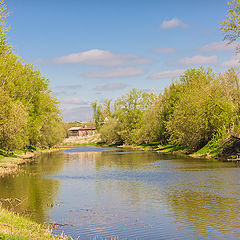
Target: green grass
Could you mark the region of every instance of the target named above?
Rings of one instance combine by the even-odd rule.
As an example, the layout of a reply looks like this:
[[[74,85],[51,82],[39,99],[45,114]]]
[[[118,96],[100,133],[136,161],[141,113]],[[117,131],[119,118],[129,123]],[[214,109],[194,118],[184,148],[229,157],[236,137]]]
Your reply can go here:
[[[128,145],[124,145],[123,148],[128,148],[139,149],[149,151],[154,151],[168,153],[186,153],[188,152],[188,148],[176,145],[160,145],[159,143],[155,142],[152,143],[144,144],[137,145],[139,144]]]
[[[2,208],[0,208],[0,239],[8,240],[12,239],[17,240],[40,240],[61,239],[70,239],[66,237],[65,238],[60,236],[53,236],[53,235],[49,229],[49,228],[43,225],[38,224],[29,219],[29,218],[12,213]]]
[[[186,153],[190,150],[186,147],[183,147],[183,146],[168,144],[170,145],[166,145],[160,146],[158,147],[157,151],[162,152],[166,152],[167,154],[167,152],[171,153],[175,152],[179,152],[183,153],[182,152]]]
[[[28,240],[30,239],[25,237],[12,235],[12,236],[9,234],[0,233],[0,240]]]
[[[208,144],[207,144],[202,148],[198,151],[193,154],[200,155],[203,157],[209,156],[210,157],[217,157],[218,154],[222,148],[222,146],[218,144],[213,144],[209,142]]]
[[[216,135],[202,148],[193,154],[193,156],[196,155],[200,155],[202,157],[209,157],[213,158],[217,157],[218,153],[222,150],[222,141],[223,137]]]

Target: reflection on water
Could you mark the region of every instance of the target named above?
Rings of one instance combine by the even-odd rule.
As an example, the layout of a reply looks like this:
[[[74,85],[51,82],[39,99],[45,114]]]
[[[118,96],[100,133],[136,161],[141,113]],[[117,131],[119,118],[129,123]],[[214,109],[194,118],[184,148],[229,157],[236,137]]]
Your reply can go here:
[[[1,198],[16,197],[25,201],[15,209],[20,212],[28,211],[31,217],[39,222],[55,222],[66,225],[55,233],[64,232],[80,239],[90,239],[117,236],[122,239],[240,239],[240,168],[233,163],[225,163],[208,160],[146,152],[132,151],[128,152],[120,150],[83,147],[75,147],[59,153],[44,154],[33,163],[27,164],[17,176],[11,176],[0,179],[0,190]]]
[[[60,183],[56,179],[45,178],[44,175],[52,173],[60,170],[64,163],[64,156],[60,154],[44,154],[35,162],[27,164],[20,172],[14,175],[10,175],[0,179],[0,199],[3,206],[7,208],[29,216],[35,220],[42,223],[48,218],[49,214],[49,209],[56,196],[57,192],[58,192]],[[20,205],[18,201],[14,201],[15,197],[21,201]],[[10,203],[5,199],[11,199]]]

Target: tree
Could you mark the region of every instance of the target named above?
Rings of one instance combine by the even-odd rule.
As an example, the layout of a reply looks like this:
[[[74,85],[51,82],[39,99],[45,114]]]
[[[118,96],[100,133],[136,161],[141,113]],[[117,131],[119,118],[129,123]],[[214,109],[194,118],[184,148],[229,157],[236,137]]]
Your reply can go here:
[[[7,11],[7,7],[4,0],[0,0],[0,54],[4,54],[12,49],[9,45],[7,41],[7,33],[9,30],[8,26],[7,28],[6,25],[6,19],[8,15],[9,15]]]
[[[155,142],[166,143],[166,132],[164,114],[164,108],[162,100],[162,95],[159,96],[159,97],[155,99],[152,105],[143,113],[142,120],[142,124],[137,134],[138,136],[138,143],[148,143]]]
[[[109,118],[103,125],[100,130],[101,140],[103,142],[109,144],[119,144],[123,143],[123,142],[119,133],[120,133],[121,129],[120,130],[121,126],[118,121],[118,120],[111,118]]]
[[[193,150],[197,150],[204,146],[219,130],[219,129],[226,128],[230,122],[234,119],[236,108],[232,101],[231,101],[226,98],[224,90],[219,80],[210,68],[205,69],[201,67],[198,69],[189,69],[180,77],[180,81],[182,84],[182,91],[178,101],[175,105],[173,113],[167,123],[167,128],[170,134],[170,140],[177,144],[188,147]]]
[[[232,102],[235,108],[235,117],[229,122],[228,131],[230,133],[233,131],[237,132],[238,136],[240,131],[239,128],[240,128],[239,124],[240,114],[240,94],[239,77],[239,73],[233,68],[232,68],[223,73],[224,74],[219,74],[219,80],[220,84],[223,88],[224,94],[228,101]]]
[[[47,119],[45,121],[41,129],[41,135],[40,142],[41,146],[46,146],[50,148],[62,142],[63,140],[66,136],[66,132],[63,125],[62,121],[57,116],[55,117],[50,117]]]
[[[103,120],[102,110],[102,106],[100,105],[98,105],[97,101],[95,101],[91,103],[91,105],[93,109],[93,116],[95,123],[97,131],[98,130],[99,130],[102,124],[104,119]]]
[[[153,93],[147,93],[141,90],[133,89],[128,93],[120,97],[116,100],[114,105],[115,111],[113,115],[118,121],[119,122],[121,131],[119,133],[124,143],[134,143],[138,142],[137,136],[137,132],[141,127],[142,122],[141,122],[144,111],[151,105],[153,100],[155,96]]]
[[[235,41],[239,38],[240,34],[240,1],[238,0],[232,0],[232,1],[227,3],[228,5],[228,9],[226,17],[226,20],[222,21],[220,25],[220,29],[224,32],[225,36],[224,38],[225,40],[229,40],[231,42]]]
[[[105,100],[101,107],[102,109],[102,116],[104,120],[104,121],[110,118],[111,118],[111,99],[109,100]]]
[[[3,149],[8,151],[13,150],[17,148],[21,148],[27,144],[28,142],[27,129],[28,115],[26,109],[21,102],[17,101],[12,101],[12,99],[6,94],[2,88],[0,88],[0,149]]]
[[[8,15],[4,1],[0,0],[0,147],[9,150],[13,150],[16,148],[20,148],[27,144],[38,146],[47,142],[42,139],[47,139],[49,134],[51,134],[51,138],[59,139],[57,135],[61,135],[61,114],[59,110],[58,103],[55,98],[51,95],[51,91],[49,88],[49,80],[42,76],[40,71],[35,66],[28,64],[24,64],[20,58],[13,53],[13,48],[8,45],[7,38],[7,33],[9,29],[6,26],[5,20]],[[60,127],[56,128],[55,124]],[[45,131],[46,127],[49,131]],[[57,128],[60,133],[57,133]]]

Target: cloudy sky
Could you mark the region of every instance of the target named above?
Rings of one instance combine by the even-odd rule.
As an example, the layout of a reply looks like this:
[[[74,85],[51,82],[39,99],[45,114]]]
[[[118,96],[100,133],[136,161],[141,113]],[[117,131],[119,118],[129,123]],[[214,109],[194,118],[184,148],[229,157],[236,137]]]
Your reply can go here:
[[[33,63],[38,66],[44,75],[50,79],[50,86],[61,103],[65,121],[80,120],[84,121],[92,118],[90,103],[95,100],[102,102],[106,99],[115,99],[133,88],[143,89],[149,91],[162,92],[171,82],[173,78],[177,78],[183,71],[190,67],[207,66],[212,66],[215,72],[221,72],[232,66],[238,66],[238,57],[234,50],[237,44],[227,45],[223,41],[223,35],[219,29],[219,24],[225,17],[227,9],[227,0],[204,0],[200,1],[186,0],[173,0],[169,1],[157,0],[41,0],[6,0],[10,14],[8,21],[11,27],[8,38],[11,44],[16,47],[16,52],[26,62]]]

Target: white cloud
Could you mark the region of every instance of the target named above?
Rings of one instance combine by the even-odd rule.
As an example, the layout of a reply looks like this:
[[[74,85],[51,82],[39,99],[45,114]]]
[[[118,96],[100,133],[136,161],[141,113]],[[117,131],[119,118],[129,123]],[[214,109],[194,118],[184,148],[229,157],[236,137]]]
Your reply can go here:
[[[56,89],[73,89],[80,88],[83,86],[81,85],[60,85],[53,87]]]
[[[221,65],[224,66],[229,67],[233,66],[231,67],[236,66],[240,66],[240,57],[239,55],[235,55],[233,56],[228,60],[222,63]]]
[[[184,65],[190,65],[207,64],[213,64],[217,62],[217,56],[192,56],[194,57],[180,59],[178,62],[179,64]]]
[[[88,65],[92,65],[108,67],[118,66],[139,65],[147,64],[152,63],[152,60],[144,58],[142,58],[136,55],[128,54],[116,54],[112,53],[109,51],[97,49],[93,49],[88,51],[77,53],[73,53],[69,55],[60,57],[53,60],[56,63],[62,64],[67,63],[82,63]]]
[[[153,52],[160,53],[173,53],[177,52],[177,49],[173,48],[157,48],[159,49],[154,49]]]
[[[127,87],[127,85],[122,83],[119,83],[115,84],[109,84],[98,86],[95,88],[94,89],[94,90],[99,91],[110,91],[123,89]]]
[[[236,50],[236,49],[239,44],[238,42],[234,42],[230,44],[228,42],[224,42],[223,41],[219,42],[214,42],[203,46],[199,48],[199,50],[208,52],[211,51],[231,51]]]
[[[177,18],[173,18],[173,19],[165,21],[162,22],[161,27],[163,29],[169,29],[179,27],[187,27],[188,25],[183,22],[179,19]]]
[[[65,122],[76,121],[88,121],[92,119],[93,117],[93,111],[91,107],[89,107],[85,106],[87,107],[83,107],[69,108],[63,107],[62,111],[63,113],[63,119]]]
[[[147,78],[151,79],[155,79],[170,78],[178,76],[182,74],[185,70],[183,69],[178,69],[174,70],[170,70],[158,72],[154,73]]]
[[[71,104],[84,105],[88,104],[87,102],[82,100],[79,98],[62,98],[64,99],[60,99],[60,102],[63,104]]]
[[[72,96],[77,94],[77,92],[70,91],[72,92],[66,91],[57,91],[59,92],[53,91],[53,95],[58,96],[64,96],[62,95],[68,96]]]
[[[145,70],[144,72],[143,69],[137,68],[127,68],[125,69],[115,69],[103,72],[91,72],[83,74],[84,77],[89,78],[119,78],[132,77],[141,75],[145,74]]]

